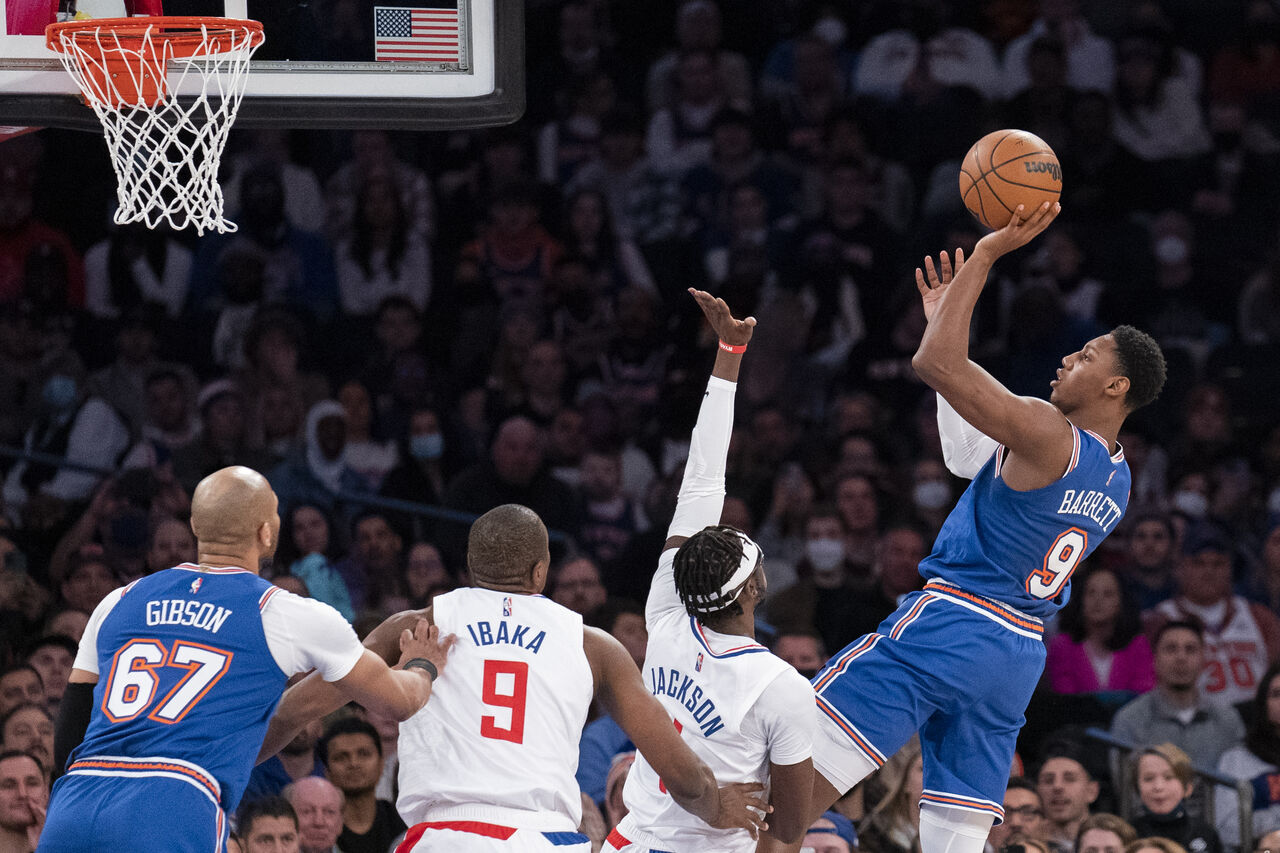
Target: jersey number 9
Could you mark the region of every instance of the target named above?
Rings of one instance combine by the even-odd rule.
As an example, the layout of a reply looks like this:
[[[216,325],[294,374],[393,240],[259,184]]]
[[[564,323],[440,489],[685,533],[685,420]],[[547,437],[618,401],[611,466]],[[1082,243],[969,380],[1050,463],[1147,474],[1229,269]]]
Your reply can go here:
[[[1070,577],[1086,552],[1088,536],[1086,532],[1076,527],[1071,527],[1059,535],[1045,555],[1042,568],[1033,571],[1027,579],[1025,587],[1028,593],[1037,598],[1048,599],[1056,597]]]

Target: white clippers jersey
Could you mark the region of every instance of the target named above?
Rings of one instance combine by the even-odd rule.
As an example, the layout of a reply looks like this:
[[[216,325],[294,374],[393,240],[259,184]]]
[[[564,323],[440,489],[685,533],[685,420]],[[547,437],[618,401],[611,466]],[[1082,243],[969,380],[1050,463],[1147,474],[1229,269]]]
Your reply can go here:
[[[1264,636],[1249,601],[1240,596],[1234,596],[1216,608],[1196,607],[1181,597],[1158,603],[1154,610],[1170,619],[1198,618],[1205,626],[1205,648],[1206,668],[1199,685],[1205,692],[1235,704],[1255,699],[1258,680],[1262,677],[1270,663],[1268,650]]]
[[[759,782],[768,785],[770,759],[784,765],[797,763],[810,756],[814,711],[811,686],[792,667],[749,638],[719,634],[705,628],[686,613],[675,591],[672,570],[675,548],[663,552],[645,611],[649,637],[643,675],[647,686],[672,716],[683,739],[712,770],[720,785],[737,782]],[[665,786],[643,755],[638,755],[624,787],[624,799],[630,813],[619,830],[634,828],[648,835],[650,845],[669,850],[755,851],[756,843],[746,830],[717,830],[681,808],[665,791]],[[789,743],[780,747],[778,734],[771,736],[754,723],[753,707],[774,682],[789,693],[795,723],[784,726]]]
[[[434,621],[443,636],[453,632],[459,639],[427,705],[399,727],[399,812],[407,824],[440,820],[478,820],[543,831],[575,831],[581,819],[581,799],[575,776],[579,742],[594,690],[592,673],[583,646],[582,616],[544,597],[470,588],[435,597],[433,607]]]

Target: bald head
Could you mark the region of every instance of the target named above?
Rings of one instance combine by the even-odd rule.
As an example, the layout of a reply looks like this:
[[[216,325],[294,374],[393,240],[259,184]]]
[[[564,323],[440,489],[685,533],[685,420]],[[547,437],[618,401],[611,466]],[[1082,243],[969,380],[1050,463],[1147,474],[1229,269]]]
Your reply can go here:
[[[191,525],[201,553],[238,554],[255,548],[268,558],[274,550],[278,532],[277,499],[268,482],[261,474],[247,467],[234,466],[221,469],[204,478],[197,486],[192,497]],[[264,542],[264,524],[267,528]]]
[[[475,521],[471,527],[468,542],[467,565],[477,585],[517,586],[533,582],[539,566],[541,579],[531,591],[540,592],[549,562],[548,535],[544,524],[534,511],[519,504],[506,504],[490,510]]]

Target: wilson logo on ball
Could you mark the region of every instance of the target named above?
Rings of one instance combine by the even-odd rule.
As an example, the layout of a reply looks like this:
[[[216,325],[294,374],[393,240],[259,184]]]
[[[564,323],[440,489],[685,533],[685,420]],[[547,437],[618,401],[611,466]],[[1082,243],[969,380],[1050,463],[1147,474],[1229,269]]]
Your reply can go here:
[[[1026,173],[1049,173],[1052,178],[1057,181],[1061,181],[1061,169],[1059,164],[1055,162],[1035,162],[1025,161],[1024,165]]]

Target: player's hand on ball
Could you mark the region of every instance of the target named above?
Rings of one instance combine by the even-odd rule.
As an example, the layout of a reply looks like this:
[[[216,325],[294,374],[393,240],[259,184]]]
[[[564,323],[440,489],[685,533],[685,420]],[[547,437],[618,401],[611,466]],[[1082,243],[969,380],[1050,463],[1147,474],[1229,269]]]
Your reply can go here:
[[[443,673],[449,652],[458,639],[452,634],[441,637],[439,628],[429,623],[424,619],[418,619],[412,631],[408,629],[402,631],[400,639],[401,656],[400,665],[415,658],[424,658],[436,666],[438,672]]]
[[[955,275],[964,264],[964,253],[962,248],[956,248],[954,266],[950,256],[945,250],[939,253],[939,262],[936,268],[932,257],[926,257],[924,262],[925,268],[916,267],[915,276],[918,290],[921,294],[924,313],[927,321],[931,319],[936,306]]]
[[[758,783],[733,783],[719,788],[720,810],[716,822],[712,825],[719,829],[738,828],[747,829],[753,838],[758,838],[760,831],[769,829],[764,816],[774,811],[764,794],[764,786]]]
[[[756,322],[755,317],[748,317],[743,320],[734,319],[725,301],[704,291],[689,288],[690,293],[698,303],[712,328],[725,343],[735,346],[741,346],[748,343],[753,333]]]
[[[986,235],[978,242],[977,248],[989,250],[999,257],[1025,245],[1046,229],[1061,211],[1060,202],[1044,202],[1036,209],[1029,211],[1022,205],[1018,205],[1007,225]]]

